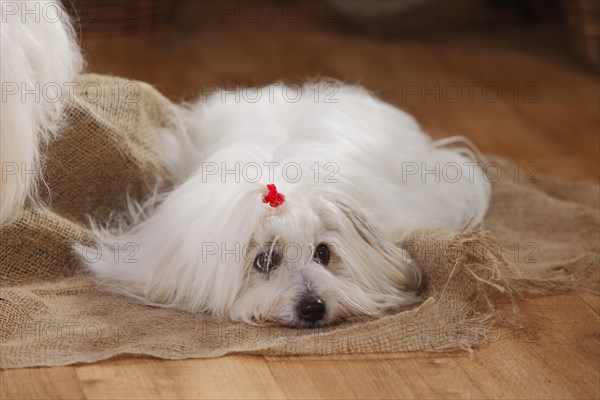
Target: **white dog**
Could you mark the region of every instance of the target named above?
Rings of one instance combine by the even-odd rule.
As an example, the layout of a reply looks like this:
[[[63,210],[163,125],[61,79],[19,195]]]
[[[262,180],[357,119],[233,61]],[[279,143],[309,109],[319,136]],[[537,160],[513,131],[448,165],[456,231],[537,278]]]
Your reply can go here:
[[[8,223],[18,215],[27,200],[35,200],[37,182],[42,179],[40,147],[59,130],[63,115],[60,99],[61,93],[82,69],[83,62],[68,15],[58,1],[50,0],[24,1],[9,0],[0,0],[0,79],[1,83],[0,132],[0,160],[2,168],[2,178],[0,182],[0,224]]]
[[[307,84],[300,92],[294,86],[273,85],[260,89],[240,89],[234,92],[222,91],[181,111],[184,129],[163,134],[163,158],[180,184],[159,200],[150,215],[117,235],[97,230],[99,246],[80,247],[87,267],[113,290],[132,296],[148,304],[179,308],[255,324],[273,323],[293,327],[320,327],[360,315],[378,316],[418,302],[421,279],[421,269],[398,244],[419,229],[439,227],[460,230],[468,221],[477,226],[485,216],[491,189],[470,150],[443,147],[450,141],[432,141],[409,115],[381,101],[363,89],[334,83]]]

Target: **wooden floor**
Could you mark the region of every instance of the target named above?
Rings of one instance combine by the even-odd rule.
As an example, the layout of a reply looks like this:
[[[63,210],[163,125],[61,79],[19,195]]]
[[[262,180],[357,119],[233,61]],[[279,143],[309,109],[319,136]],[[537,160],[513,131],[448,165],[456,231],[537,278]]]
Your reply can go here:
[[[598,76],[579,65],[562,45],[558,31],[539,28],[501,33],[492,31],[383,41],[353,36],[322,27],[232,27],[225,29],[212,26],[182,40],[94,40],[87,38],[84,43],[91,71],[119,75],[151,82],[172,99],[193,98],[206,82],[260,83],[283,78],[292,81],[323,75],[361,83],[387,100],[413,113],[433,136],[460,134],[470,137],[483,151],[515,159],[522,166],[531,161],[539,173],[566,179],[599,182],[600,92]],[[88,365],[1,371],[0,399],[85,398],[91,399],[126,398],[492,398],[570,399],[600,398],[600,297],[586,293],[571,293],[520,301],[522,314],[530,321],[527,331],[493,331],[490,343],[471,354],[463,352],[433,354],[419,353],[385,354],[373,356],[304,357],[280,358],[236,355],[207,360],[168,361],[126,357]],[[458,86],[464,88],[461,97],[451,91]],[[469,85],[475,89],[470,97]]]

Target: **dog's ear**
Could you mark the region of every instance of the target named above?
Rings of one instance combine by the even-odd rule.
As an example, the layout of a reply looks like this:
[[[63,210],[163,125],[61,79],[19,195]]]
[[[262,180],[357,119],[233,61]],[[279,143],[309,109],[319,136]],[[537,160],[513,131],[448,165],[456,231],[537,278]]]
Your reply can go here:
[[[382,247],[383,243],[372,222],[370,222],[364,214],[356,210],[343,201],[336,200],[335,203],[340,210],[352,224],[355,230],[366,243],[373,247]]]
[[[387,258],[393,258],[389,261],[401,261],[395,258],[398,256],[397,246],[384,238],[376,227],[374,222],[369,219],[364,213],[352,207],[346,203],[339,201],[335,201],[338,207],[352,224],[355,230],[364,242],[365,242],[371,247],[382,253]]]
[[[403,267],[407,289],[417,289],[421,283],[421,272],[419,267],[415,261],[410,257],[406,251],[384,237],[377,228],[375,223],[364,213],[351,206],[347,203],[339,200],[334,200],[337,207],[351,224],[357,234],[368,246],[376,251],[391,265],[402,265]]]

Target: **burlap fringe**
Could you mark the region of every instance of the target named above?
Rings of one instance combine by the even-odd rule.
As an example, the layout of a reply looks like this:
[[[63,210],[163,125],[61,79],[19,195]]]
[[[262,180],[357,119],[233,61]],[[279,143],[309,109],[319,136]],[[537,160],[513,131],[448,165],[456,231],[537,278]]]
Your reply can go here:
[[[478,332],[474,341],[471,333],[471,342],[465,341],[459,347],[472,353],[474,345],[478,345],[487,342],[487,334],[494,325],[501,323],[514,325],[497,312],[493,299],[499,295],[506,297],[512,304],[514,313],[518,312],[514,288],[511,284],[509,276],[520,276],[520,271],[502,252],[491,232],[479,229],[467,231],[468,223],[463,230],[457,233],[446,249],[446,254],[453,254],[457,257],[448,280],[452,279],[455,270],[463,270],[468,274],[467,281],[474,285],[471,296],[475,298],[471,301],[464,301],[464,306],[457,314],[470,316],[465,322],[472,332]],[[437,302],[441,302],[445,289]]]
[[[600,294],[600,270],[598,267],[600,263],[599,255],[592,253],[586,253],[574,258],[568,263],[561,262],[548,265],[541,270],[538,277],[526,278],[528,277],[510,277],[508,280],[511,287],[515,292],[532,295],[544,295],[555,292],[563,292],[575,290],[581,290],[590,292],[596,294]]]
[[[544,266],[538,270],[535,277],[527,277],[501,250],[491,232],[477,229],[468,231],[466,228],[457,233],[445,250],[446,254],[458,255],[444,287],[435,301],[442,307],[445,291],[450,282],[459,271],[468,272],[476,286],[472,292],[475,297],[473,301],[465,301],[463,306],[457,313],[455,309],[448,321],[452,326],[452,318],[463,316],[461,323],[453,325],[470,331],[470,340],[458,340],[460,347],[472,353],[473,346],[486,343],[488,331],[495,325],[506,325],[517,330],[523,326],[508,316],[501,315],[493,304],[500,296],[511,302],[513,314],[520,314],[516,297],[525,295],[538,296],[561,291],[584,290],[599,294],[599,255],[594,253],[587,253],[574,258],[567,265],[563,262]],[[452,350],[441,347],[435,351]],[[458,331],[454,334],[459,338],[462,332]]]

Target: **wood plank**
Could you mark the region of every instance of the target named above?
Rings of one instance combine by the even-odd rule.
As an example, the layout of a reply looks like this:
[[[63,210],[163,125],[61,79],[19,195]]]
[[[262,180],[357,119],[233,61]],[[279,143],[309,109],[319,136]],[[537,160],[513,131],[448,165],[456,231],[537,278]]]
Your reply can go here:
[[[597,314],[600,314],[600,295],[594,293],[586,292],[579,292],[578,294],[584,302],[590,306]]]
[[[283,398],[284,394],[272,375],[266,363],[261,357],[243,356],[229,356],[216,359],[167,361],[147,358],[123,359],[111,360],[90,365],[78,366],[76,372],[87,399],[123,398],[132,399],[192,399],[205,398],[209,399],[258,398],[266,399],[273,398]]]
[[[84,394],[80,387],[78,378],[75,372],[75,367],[71,366],[64,367],[42,368],[13,369],[0,371],[0,399],[6,400],[13,399],[22,399],[26,400],[43,399],[56,399],[60,398],[69,399],[81,399],[85,398]]]
[[[307,360],[303,359],[295,360],[290,358],[279,360],[271,358],[266,362],[288,398],[343,398],[347,399],[386,398],[482,398],[483,394],[464,372],[456,366],[455,361],[447,356],[398,359],[394,358],[346,360]]]
[[[457,363],[487,396],[495,398],[536,398],[573,399],[596,398],[600,395],[600,318],[575,292],[521,301],[522,319],[525,325],[525,330],[496,328],[492,344],[477,350],[472,358],[458,353],[454,357]]]

